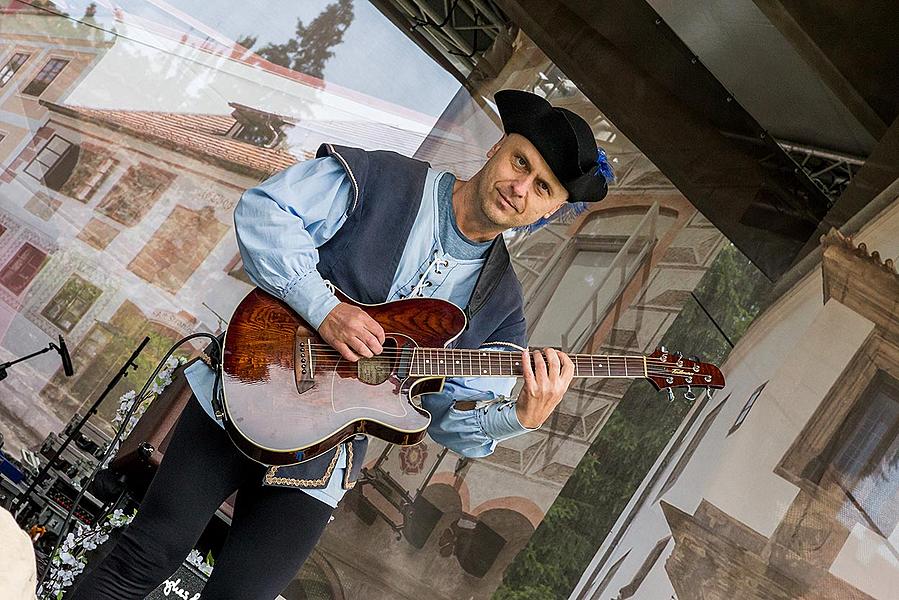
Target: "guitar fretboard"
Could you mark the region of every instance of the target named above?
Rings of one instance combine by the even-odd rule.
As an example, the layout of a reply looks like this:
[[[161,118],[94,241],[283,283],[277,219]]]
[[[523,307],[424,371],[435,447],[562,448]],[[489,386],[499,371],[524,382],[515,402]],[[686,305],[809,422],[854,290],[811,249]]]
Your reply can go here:
[[[410,375],[419,377],[428,375],[452,377],[457,376],[480,377],[520,377],[523,373],[522,357],[519,352],[422,348],[416,348],[413,354]],[[576,377],[627,378],[644,378],[647,373],[646,356],[584,355],[568,355],[574,364]]]

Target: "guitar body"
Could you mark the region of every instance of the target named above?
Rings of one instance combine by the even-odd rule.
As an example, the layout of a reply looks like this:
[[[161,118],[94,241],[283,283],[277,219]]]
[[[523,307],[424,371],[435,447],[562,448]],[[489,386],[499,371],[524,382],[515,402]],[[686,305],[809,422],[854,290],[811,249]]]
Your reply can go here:
[[[414,347],[442,348],[462,332],[467,321],[463,311],[450,302],[432,298],[415,298],[374,305],[360,304],[338,292],[339,298],[364,310],[383,327],[386,335],[383,354],[353,363],[345,360],[285,303],[257,288],[248,294],[235,311],[225,336],[223,361],[224,425],[236,446],[250,458],[264,464],[282,466],[307,461],[326,452],[356,434],[368,434],[394,444],[411,445],[423,440],[431,415],[411,402],[417,395],[442,390],[443,377],[412,377],[408,375]]]

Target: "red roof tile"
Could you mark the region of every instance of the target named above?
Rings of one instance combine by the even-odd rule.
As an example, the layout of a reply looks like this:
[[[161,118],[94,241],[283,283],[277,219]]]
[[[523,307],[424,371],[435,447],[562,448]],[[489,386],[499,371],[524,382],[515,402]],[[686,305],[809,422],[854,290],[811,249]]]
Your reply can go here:
[[[106,126],[152,142],[170,149],[248,176],[264,178],[297,162],[297,157],[280,149],[265,148],[224,136],[235,122],[231,116],[221,115],[111,110],[57,104],[41,101],[50,110],[78,119]],[[312,156],[302,156],[306,159]]]

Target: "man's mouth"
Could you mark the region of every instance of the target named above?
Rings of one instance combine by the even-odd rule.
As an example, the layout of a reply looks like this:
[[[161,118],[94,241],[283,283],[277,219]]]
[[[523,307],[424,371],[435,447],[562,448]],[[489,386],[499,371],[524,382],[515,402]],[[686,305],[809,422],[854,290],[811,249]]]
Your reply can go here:
[[[498,193],[503,202],[513,209],[516,212],[518,212],[518,208],[501,192],[498,191]]]

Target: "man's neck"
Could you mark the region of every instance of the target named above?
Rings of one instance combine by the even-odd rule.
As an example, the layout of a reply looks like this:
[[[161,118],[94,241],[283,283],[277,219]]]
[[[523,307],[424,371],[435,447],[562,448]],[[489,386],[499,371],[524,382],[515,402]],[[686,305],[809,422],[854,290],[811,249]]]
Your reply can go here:
[[[502,229],[499,229],[483,215],[483,211],[478,203],[476,193],[476,180],[465,181],[457,179],[453,185],[452,202],[454,215],[458,229],[466,237],[475,242],[485,242],[493,239],[502,233]]]

